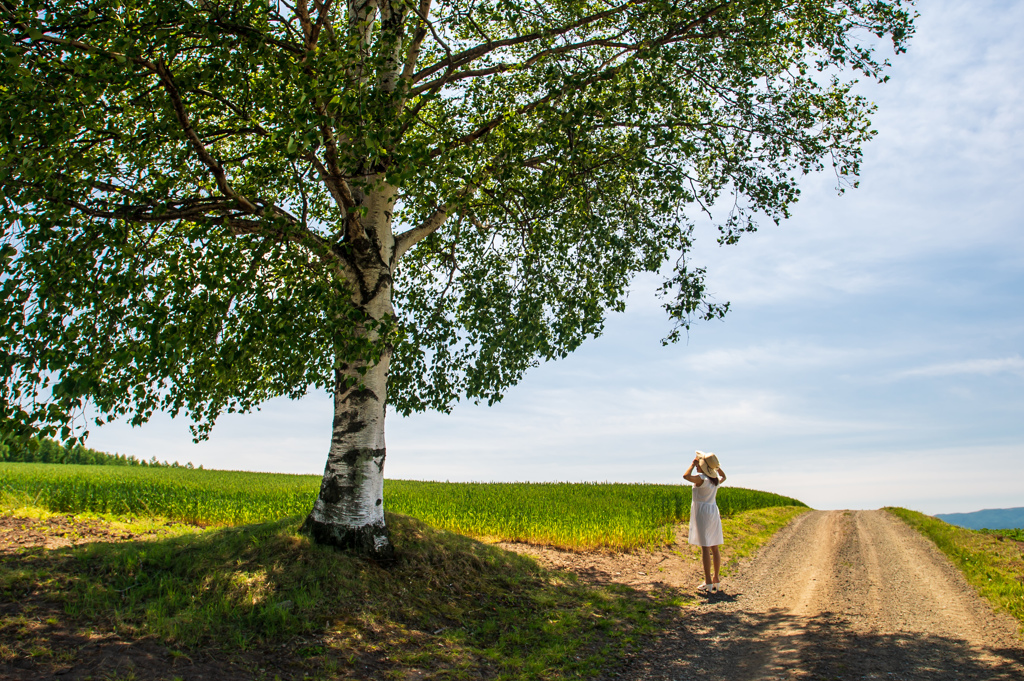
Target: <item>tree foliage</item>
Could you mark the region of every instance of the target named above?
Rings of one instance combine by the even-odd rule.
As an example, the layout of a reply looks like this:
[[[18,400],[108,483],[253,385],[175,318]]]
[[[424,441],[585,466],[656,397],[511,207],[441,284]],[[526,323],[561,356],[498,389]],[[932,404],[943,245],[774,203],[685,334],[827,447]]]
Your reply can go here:
[[[831,167],[842,178],[856,177],[872,105],[850,89],[857,76],[883,80],[887,62],[873,51],[886,40],[900,53],[913,29],[908,3],[897,0],[360,0],[198,0],[0,0],[0,217],[1,417],[8,432],[76,432],[67,419],[90,402],[100,419],[122,417],[141,424],[157,410],[188,414],[202,437],[222,411],[250,410],[267,398],[335,387],[333,369],[349,359],[369,360],[393,346],[388,401],[398,412],[449,408],[461,397],[494,402],[535,363],[564,356],[601,329],[607,311],[623,309],[630,280],[638,272],[658,272],[677,259],[661,289],[675,338],[694,318],[719,318],[727,307],[708,301],[703,270],[688,263],[695,212],[726,202],[733,206],[720,225],[719,242],[730,245],[762,219],[780,221],[797,198],[799,176]],[[359,303],[360,261],[366,249],[393,237],[394,316],[373,316]],[[365,197],[393,188],[393,235],[368,228]]]

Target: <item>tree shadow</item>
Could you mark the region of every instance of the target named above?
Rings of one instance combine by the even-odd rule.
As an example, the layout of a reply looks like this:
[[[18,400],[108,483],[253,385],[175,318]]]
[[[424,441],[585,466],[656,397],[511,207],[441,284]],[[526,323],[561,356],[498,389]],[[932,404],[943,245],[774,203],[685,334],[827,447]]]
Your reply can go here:
[[[614,678],[646,680],[701,678],[710,680],[749,681],[764,679],[884,679],[894,681],[926,679],[975,679],[989,681],[1020,681],[1024,676],[1024,648],[990,648],[979,651],[964,640],[922,632],[885,633],[863,630],[841,614],[826,612],[814,617],[798,617],[781,610],[758,613],[708,609],[682,615],[666,627],[666,634],[658,639],[642,658]]]
[[[100,542],[56,549],[36,548],[0,558],[0,679],[129,677],[151,679],[234,679],[268,677],[381,678],[408,670],[432,673],[455,669],[468,676],[520,675],[527,668],[565,669],[568,675],[599,663],[600,655],[614,659],[672,595],[640,593],[628,588],[598,588],[542,568],[532,559],[452,533],[440,532],[410,518],[388,515],[399,559],[388,568],[350,553],[314,545],[294,531],[301,519],[208,531],[200,534],[125,542]]]

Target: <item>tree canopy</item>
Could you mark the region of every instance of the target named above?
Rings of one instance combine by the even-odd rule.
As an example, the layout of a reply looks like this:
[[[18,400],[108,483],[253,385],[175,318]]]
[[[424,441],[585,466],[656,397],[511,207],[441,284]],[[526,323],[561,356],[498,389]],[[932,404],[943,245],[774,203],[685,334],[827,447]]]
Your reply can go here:
[[[881,45],[903,51],[913,28],[909,2],[868,0],[331,0],[0,0],[0,319],[0,417],[7,432],[76,434],[85,424],[67,421],[88,403],[100,420],[123,417],[140,424],[158,410],[189,415],[202,437],[223,411],[249,410],[271,397],[337,387],[337,367],[391,353],[387,403],[400,412],[449,408],[460,398],[495,401],[536,362],[564,356],[600,331],[608,310],[622,310],[632,276],[671,269],[661,289],[674,338],[694,318],[718,318],[727,307],[708,301],[703,270],[688,263],[696,213],[729,204],[718,241],[730,245],[760,221],[786,218],[802,174],[830,168],[851,181],[859,170],[862,145],[872,137],[870,103],[850,90],[857,77],[885,80]],[[365,303],[393,284],[393,311]]]

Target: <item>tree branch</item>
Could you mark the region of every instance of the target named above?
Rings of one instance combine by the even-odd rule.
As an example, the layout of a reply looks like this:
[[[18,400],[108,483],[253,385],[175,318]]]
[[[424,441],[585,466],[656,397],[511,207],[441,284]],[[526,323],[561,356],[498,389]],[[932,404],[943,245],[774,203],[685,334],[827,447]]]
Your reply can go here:
[[[396,236],[391,266],[393,267],[398,260],[408,249],[440,228],[447,220],[452,206],[450,202],[439,207],[419,225]],[[472,185],[468,185],[456,192],[455,199],[460,199],[474,192],[476,188]]]
[[[328,241],[306,227],[299,219],[280,207],[272,206],[260,212],[264,215],[268,213],[285,219],[288,224],[284,227],[277,227],[258,220],[245,219],[231,200],[220,198],[205,199],[198,197],[183,200],[176,203],[121,205],[114,209],[95,207],[76,199],[60,198],[48,195],[43,197],[48,202],[62,204],[73,208],[88,217],[106,220],[121,220],[132,223],[161,224],[183,220],[204,220],[212,224],[221,224],[229,227],[233,235],[257,234],[315,247],[321,254],[333,253]],[[136,193],[104,181],[93,180],[89,184],[93,187],[121,195],[139,197]],[[17,183],[39,189],[39,184]]]
[[[417,28],[410,46],[401,76],[402,80],[407,83],[411,78],[418,60],[423,41],[428,31],[427,24],[425,17],[428,17],[431,5],[431,0],[421,0],[419,9],[416,13],[421,20],[421,25]]]
[[[418,226],[410,229],[396,236],[395,245],[392,258],[392,266],[411,247],[441,227],[448,218],[448,205],[444,204]]]
[[[246,198],[234,191],[227,179],[226,173],[221,165],[208,151],[192,127],[180,95],[169,70],[161,59],[156,65],[157,72],[171,100],[178,121],[199,158],[210,170],[222,194],[235,200],[249,212],[258,213],[257,207]]]
[[[332,174],[312,152],[303,157],[316,169],[321,179],[327,187],[338,207],[347,213],[348,209],[352,207],[355,203],[347,204],[346,199],[338,183],[340,178]]]
[[[305,46],[307,52],[312,49],[315,44],[312,39],[313,33],[313,23],[310,17],[306,0],[298,0],[295,4],[295,10],[303,30],[303,34]]]
[[[77,40],[72,40],[43,35],[43,37],[37,40],[33,40],[33,43],[47,43],[67,47],[72,47],[78,50],[99,54],[119,60],[127,61],[143,67],[155,74],[158,72],[156,64],[144,59],[127,55],[110,50],[103,49]]]
[[[194,92],[208,97],[228,108],[243,120],[252,124],[253,128],[245,130],[257,132],[263,136],[269,136],[269,132],[257,123],[253,123],[251,115],[242,110],[241,108],[224,98],[210,91],[200,88],[194,88]]]
[[[579,90],[612,77],[625,66],[624,62],[614,66],[609,67],[582,81],[569,83],[563,88],[550,92],[545,96],[517,108],[515,112],[516,117],[529,112],[546,103],[560,98],[571,90]],[[646,45],[637,45],[633,53],[641,48],[666,45],[684,40],[693,29],[705,22],[728,6],[729,2],[724,2],[712,8],[704,14],[685,24],[669,31],[660,38]],[[445,151],[472,143],[488,134],[508,119],[505,114],[499,114],[472,132],[443,147],[434,149],[431,153],[431,158],[435,158]]]
[[[443,68],[447,65],[450,72],[467,64],[498,49],[531,42],[542,39],[548,39],[560,36],[594,22],[609,18],[621,13],[631,6],[644,4],[647,0],[629,0],[619,6],[584,18],[562,27],[515,37],[503,40],[479,44],[450,57],[444,62],[440,62],[417,73],[412,77],[412,82],[418,82]]]
[[[533,55],[524,61],[517,63],[502,63],[489,67],[478,69],[472,69],[456,73],[450,73],[411,89],[409,93],[410,97],[416,96],[427,90],[456,81],[470,78],[486,76],[531,66],[542,59],[549,56],[558,55],[591,47],[606,47],[619,48],[629,52],[641,49],[646,45],[616,42],[609,40],[591,40],[544,50]]]
[[[233,207],[231,203],[222,199],[214,200],[200,200],[195,203],[187,201],[182,203],[182,208],[165,209],[157,213],[158,206],[151,204],[145,204],[130,206],[121,206],[113,210],[92,207],[85,203],[71,199],[64,199],[49,196],[45,199],[52,203],[60,203],[75,208],[85,216],[103,219],[111,219],[142,223],[161,223],[211,217],[222,219],[226,216],[213,216],[209,214],[228,211]]]
[[[322,255],[333,252],[328,243],[318,235],[305,229],[292,231],[281,229],[268,229],[266,225],[258,221],[242,219],[228,216],[221,218],[214,217],[209,221],[215,224],[222,224],[227,227],[233,236],[241,236],[253,234],[269,238],[275,238],[280,241],[287,241],[307,246],[311,242],[315,245]]]
[[[221,29],[226,33],[232,35],[248,37],[256,36],[265,43],[280,48],[297,55],[302,55],[305,51],[303,46],[292,43],[269,36],[261,31],[256,30],[249,26],[235,24],[223,22],[216,19],[211,19],[211,25],[215,26]]]
[[[322,3],[317,0],[314,0],[314,4],[318,11],[317,19],[312,28],[311,34],[309,39],[312,47],[317,44],[321,30],[327,25],[327,21],[333,0],[326,0]]]

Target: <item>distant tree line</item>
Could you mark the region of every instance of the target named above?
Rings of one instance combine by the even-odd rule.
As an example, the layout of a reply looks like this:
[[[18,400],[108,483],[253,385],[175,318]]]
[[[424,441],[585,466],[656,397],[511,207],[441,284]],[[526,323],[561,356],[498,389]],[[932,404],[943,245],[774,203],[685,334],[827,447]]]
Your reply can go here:
[[[112,454],[85,447],[80,444],[65,446],[59,442],[50,438],[33,438],[24,443],[15,441],[5,443],[0,439],[0,461],[11,462],[127,466],[182,468],[193,469],[193,465],[190,461],[183,465],[176,461],[172,463],[158,461],[156,457],[146,460],[123,454]]]

